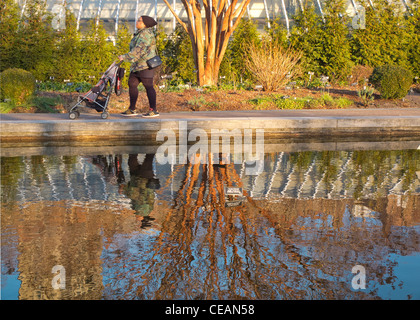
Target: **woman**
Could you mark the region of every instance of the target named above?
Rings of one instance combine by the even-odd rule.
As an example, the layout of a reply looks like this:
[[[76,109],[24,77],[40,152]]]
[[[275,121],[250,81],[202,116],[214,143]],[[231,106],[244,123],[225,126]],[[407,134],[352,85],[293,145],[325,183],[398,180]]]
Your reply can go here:
[[[130,52],[127,53],[118,57],[120,61],[126,61],[131,63],[129,79],[128,79],[130,103],[129,109],[122,113],[124,116],[132,116],[137,115],[136,108],[136,104],[139,92],[138,87],[140,81],[145,87],[149,103],[149,112],[143,115],[143,117],[157,117],[159,114],[156,109],[156,92],[153,85],[154,70],[149,68],[145,62],[157,55],[156,40],[153,28],[157,23],[154,19],[148,16],[141,16],[136,23],[137,32],[134,35],[130,43]]]

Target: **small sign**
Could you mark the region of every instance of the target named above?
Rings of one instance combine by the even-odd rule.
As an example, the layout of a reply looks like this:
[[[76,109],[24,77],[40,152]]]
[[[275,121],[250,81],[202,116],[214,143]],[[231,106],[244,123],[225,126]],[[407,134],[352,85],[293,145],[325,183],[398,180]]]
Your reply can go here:
[[[225,207],[233,207],[240,206],[242,204],[242,200],[237,200],[233,201],[226,201],[225,203]]]
[[[242,188],[238,187],[225,187],[225,195],[243,195]]]

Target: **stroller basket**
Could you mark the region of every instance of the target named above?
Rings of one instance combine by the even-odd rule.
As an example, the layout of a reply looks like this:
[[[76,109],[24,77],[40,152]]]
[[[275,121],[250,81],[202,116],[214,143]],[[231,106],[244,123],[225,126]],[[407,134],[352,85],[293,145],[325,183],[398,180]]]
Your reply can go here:
[[[124,68],[120,68],[121,62],[117,63],[113,62],[109,68],[104,73],[96,85],[84,95],[79,95],[78,101],[69,111],[69,118],[73,120],[78,118],[80,116],[79,107],[84,106],[96,110],[97,112],[101,112],[101,118],[105,119],[109,117],[108,108],[109,101],[113,88],[118,96],[122,93],[121,86],[121,81],[125,72]]]

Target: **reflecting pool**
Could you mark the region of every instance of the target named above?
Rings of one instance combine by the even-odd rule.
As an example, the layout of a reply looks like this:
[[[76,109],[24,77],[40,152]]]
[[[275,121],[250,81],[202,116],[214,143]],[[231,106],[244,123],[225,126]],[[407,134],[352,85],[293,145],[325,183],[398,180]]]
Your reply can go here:
[[[273,151],[264,153],[262,170],[256,175],[246,175],[244,164],[233,161],[235,154],[222,154],[217,164],[211,156],[207,163],[159,164],[154,153],[128,153],[66,154],[2,156],[1,161],[1,287],[2,299],[310,299],[420,299],[420,151],[416,149],[394,150],[354,150],[335,151]]]

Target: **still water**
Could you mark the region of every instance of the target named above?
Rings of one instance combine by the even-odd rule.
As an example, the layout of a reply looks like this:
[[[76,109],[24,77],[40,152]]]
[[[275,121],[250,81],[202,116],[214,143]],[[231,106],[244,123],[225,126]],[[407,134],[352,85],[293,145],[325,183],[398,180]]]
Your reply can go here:
[[[219,163],[158,164],[154,153],[115,153],[71,155],[23,155],[1,158],[1,299],[307,299],[420,299],[420,150],[358,150],[347,151],[272,151],[264,154],[262,171],[257,175],[246,175],[243,164],[231,161],[235,155],[228,155]]]

